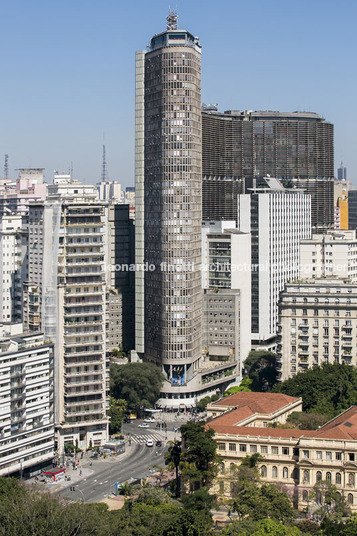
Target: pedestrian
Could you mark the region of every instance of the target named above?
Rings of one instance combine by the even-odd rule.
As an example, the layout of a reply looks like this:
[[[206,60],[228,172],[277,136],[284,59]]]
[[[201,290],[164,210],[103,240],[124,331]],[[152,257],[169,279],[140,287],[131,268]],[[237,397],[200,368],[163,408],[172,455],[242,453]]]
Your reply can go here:
[[[80,476],[82,476],[82,470],[80,470]]]
[[[92,460],[90,460],[90,466],[92,466]]]

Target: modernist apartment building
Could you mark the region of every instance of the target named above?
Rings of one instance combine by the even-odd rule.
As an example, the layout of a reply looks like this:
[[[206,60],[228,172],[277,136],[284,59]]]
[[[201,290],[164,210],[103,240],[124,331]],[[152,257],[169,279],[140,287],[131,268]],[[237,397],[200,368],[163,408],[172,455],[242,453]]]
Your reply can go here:
[[[250,265],[251,279],[251,336],[253,345],[274,345],[277,331],[279,294],[287,281],[296,279],[299,275],[300,252],[299,245],[302,239],[309,238],[311,233],[310,204],[311,200],[309,195],[304,194],[301,190],[292,190],[284,189],[279,182],[274,179],[270,179],[270,189],[260,189],[252,190],[250,194],[244,194],[238,197],[238,228],[243,232],[251,233],[251,261]],[[237,272],[237,277],[245,277],[245,272]]]
[[[243,364],[251,348],[251,341],[250,337],[251,329],[250,319],[251,289],[250,261],[251,255],[251,237],[249,233],[243,233],[234,228],[236,222],[214,222],[203,222],[202,229],[202,285],[204,290],[203,303],[203,345],[206,353],[213,359],[226,358],[228,367],[236,363],[235,376],[241,377]]]
[[[334,219],[334,154],[333,125],[316,113],[304,112],[287,113],[264,111],[229,111],[221,113],[214,109],[202,109],[202,158],[204,190],[213,183],[216,190],[222,188],[222,195],[215,195],[222,205],[220,213],[231,212],[233,206],[230,197],[225,202],[223,192],[226,187],[225,178],[231,182],[245,181],[245,194],[248,188],[259,185],[259,180],[269,175],[282,181],[285,186],[303,189],[312,199],[311,208],[312,226],[333,227]],[[204,215],[209,208],[209,203],[204,196]],[[227,209],[223,208],[227,202]]]
[[[357,366],[357,287],[348,280],[335,278],[320,278],[302,282],[288,283],[280,296],[279,309],[279,330],[277,351],[281,368],[281,380],[284,380],[314,365],[321,365],[325,363],[345,363]]]
[[[65,444],[77,444],[82,449],[101,444],[107,440],[108,420],[106,414],[107,409],[108,379],[105,332],[106,324],[106,284],[108,257],[107,235],[108,205],[98,201],[94,187],[71,181],[49,186],[50,195],[45,203],[31,204],[29,214],[29,279],[26,285],[25,317],[30,331],[42,330],[55,344],[55,367],[56,397],[55,418],[59,453],[61,454]]]
[[[148,269],[136,279],[137,340],[136,349],[147,360],[161,366],[166,377],[159,402],[164,405],[194,404],[200,389],[197,375],[202,355],[202,296],[200,264],[201,260],[202,180],[201,156],[202,152],[201,125],[201,47],[198,39],[186,31],[177,29],[177,16],[171,12],[168,18],[167,30],[153,37],[147,51],[137,53],[136,76],[136,265],[147,263]]]
[[[355,283],[357,280],[357,242],[355,230],[330,231],[324,234],[313,234],[311,238],[300,241],[300,260],[301,264],[300,275],[300,279],[309,278],[313,278],[328,277],[332,276],[341,277]]]
[[[27,279],[27,243],[28,239],[27,226],[27,216],[13,213],[9,210],[5,210],[4,214],[0,216],[0,302],[1,306],[0,313],[0,322],[22,322],[23,300],[22,285],[23,281]]]
[[[314,485],[320,481],[330,481],[345,498],[353,512],[357,511],[357,406],[353,407],[315,431],[268,427],[273,423],[285,423],[288,415],[294,411],[301,411],[301,400],[281,394],[263,393],[238,393],[208,406],[208,413],[212,418],[206,426],[215,431],[215,439],[218,443],[217,452],[222,459],[215,485],[215,492],[222,497],[230,497],[235,481],[235,468],[245,456],[259,453],[265,459],[258,465],[262,482],[267,482],[283,485],[296,509],[313,512],[322,500],[321,496],[317,493],[316,504],[312,503],[311,494]]]
[[[23,475],[33,475],[40,472],[41,468],[52,460],[55,454],[54,403],[54,349],[52,343],[45,341],[43,333],[29,334],[22,333],[22,324],[0,323],[0,476],[7,476],[12,474]]]

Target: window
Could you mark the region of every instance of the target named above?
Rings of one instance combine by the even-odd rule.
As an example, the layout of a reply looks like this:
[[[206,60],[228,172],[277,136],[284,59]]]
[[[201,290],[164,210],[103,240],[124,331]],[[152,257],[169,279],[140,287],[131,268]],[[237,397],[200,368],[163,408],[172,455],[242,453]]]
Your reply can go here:
[[[349,461],[355,461],[355,454],[353,453],[348,453]]]
[[[317,459],[322,459],[322,451],[317,451],[316,454]]]
[[[355,477],[354,473],[349,473],[348,476],[348,485],[350,486],[354,486],[355,484]]]
[[[250,452],[255,453],[257,452],[257,445],[250,445]]]
[[[309,451],[307,450],[303,450],[303,457],[307,459],[309,458]]]
[[[326,474],[326,481],[327,481],[331,482],[332,480],[331,474],[332,473],[328,472]]]
[[[236,467],[237,466],[233,463],[231,463],[230,466],[230,474],[234,474]]]
[[[326,459],[328,460],[332,460],[332,452],[328,451],[326,453]]]
[[[289,468],[285,467],[283,469],[283,478],[286,479],[288,478],[288,469]]]
[[[349,505],[353,505],[353,494],[351,493],[348,494],[348,498],[347,500]]]
[[[225,469],[225,465],[223,462],[219,464],[219,471],[222,473],[224,473]]]
[[[309,495],[307,490],[303,490],[302,496],[302,500],[305,502],[307,502],[309,499]]]
[[[303,482],[305,483],[309,483],[310,481],[310,471],[308,470],[304,470],[303,475]]]
[[[225,490],[224,489],[224,483],[225,482],[221,481],[219,483],[219,491],[222,495],[223,494]]]
[[[342,460],[342,452],[336,452],[335,457],[336,455],[336,460]]]
[[[261,468],[260,473],[261,471],[261,476],[264,477],[268,476],[267,475],[267,469],[265,465],[264,464]]]
[[[273,466],[272,469],[272,478],[277,478],[278,474],[278,471],[276,466]]]
[[[289,455],[289,448],[284,448],[283,446],[282,451],[283,455]]]
[[[223,450],[221,451],[225,450],[226,446],[225,447],[225,443],[219,443],[219,450]]]
[[[236,444],[234,443],[229,443],[229,451],[236,451]]]
[[[276,456],[279,452],[279,448],[276,446],[272,446],[271,448],[272,454],[276,454]]]
[[[247,447],[246,444],[240,444],[239,447],[240,452],[245,452],[247,451]]]
[[[316,482],[318,482],[322,480],[322,475],[321,471],[317,471],[316,476]]]
[[[341,473],[336,473],[335,481],[336,485],[341,484]]]
[[[317,491],[316,494],[316,503],[320,505],[322,504],[322,495],[321,491]]]
[[[262,445],[261,448],[261,453],[267,454],[268,452],[268,447],[266,445]]]

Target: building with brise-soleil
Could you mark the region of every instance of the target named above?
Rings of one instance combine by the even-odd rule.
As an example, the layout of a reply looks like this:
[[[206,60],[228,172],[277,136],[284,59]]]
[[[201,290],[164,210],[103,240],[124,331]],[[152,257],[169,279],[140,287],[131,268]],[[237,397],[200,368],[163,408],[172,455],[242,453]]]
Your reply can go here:
[[[262,483],[273,483],[284,487],[296,509],[312,513],[323,499],[317,492],[315,505],[311,498],[312,490],[316,483],[323,481],[331,482],[345,499],[352,511],[357,512],[357,407],[354,406],[315,431],[283,428],[272,428],[268,426],[275,423],[285,423],[288,415],[295,411],[301,411],[301,400],[287,395],[267,393],[238,393],[208,406],[208,414],[212,419],[205,425],[215,431],[214,437],[218,444],[217,452],[221,459],[219,470],[214,486],[214,493],[223,498],[229,498],[234,488],[236,468],[244,457],[258,453],[265,459],[258,465]]]
[[[311,197],[300,190],[289,190],[282,187],[279,181],[271,179],[266,179],[267,187],[263,189],[253,189],[250,194],[243,194],[238,197],[238,227],[240,231],[251,234],[251,260],[249,268],[251,279],[251,334],[252,344],[256,346],[263,345],[270,348],[274,348],[277,331],[279,294],[287,282],[296,279],[299,275],[300,253],[300,240],[311,237]],[[245,271],[236,271],[237,288],[242,288],[238,278],[246,279]]]
[[[55,344],[55,370],[56,398],[55,415],[58,449],[61,455],[66,444],[77,444],[82,449],[101,445],[107,440],[108,428],[107,405],[109,386],[109,375],[106,356],[106,306],[108,250],[107,241],[108,204],[98,201],[95,187],[70,180],[66,183],[55,184],[49,187],[50,194],[44,203],[32,203],[29,212],[29,274],[25,289],[25,300],[24,315],[29,331],[43,331]]]
[[[52,461],[55,455],[54,396],[54,351],[53,344],[45,339],[43,333],[28,334],[23,332],[22,323],[2,323],[0,327],[0,476],[14,475],[19,476],[32,476],[40,472],[41,468],[45,466]]]
[[[324,234],[313,234],[311,238],[301,240],[300,245],[300,279],[311,278],[329,277],[331,276],[342,277],[355,283],[357,280],[357,239],[355,230],[328,231]]]
[[[357,366],[357,286],[348,280],[336,278],[322,278],[286,284],[284,291],[280,295],[279,310],[279,329],[277,351],[280,370],[280,380],[285,380],[315,365],[321,365],[325,363],[344,363]]]
[[[249,270],[251,254],[251,237],[249,233],[243,233],[235,229],[235,222],[210,221],[202,223],[202,285],[204,290],[203,301],[203,345],[205,353],[210,360],[215,361],[226,360],[226,366],[236,363],[235,378],[241,378],[243,363],[251,348],[251,328],[249,315],[251,300],[251,275]]]
[[[214,210],[206,196],[203,197],[203,214],[211,218],[218,213],[232,212],[233,203],[229,194],[226,203],[224,197],[227,186],[226,179],[230,188],[236,183],[236,187],[244,182],[245,194],[252,186],[260,186],[260,180],[269,175],[278,179],[288,188],[299,188],[311,195],[311,215],[313,227],[333,228],[334,220],[334,140],[333,125],[316,113],[306,112],[297,112],[287,113],[271,111],[228,111],[221,113],[214,108],[202,109],[202,158],[203,192],[210,188],[214,189],[219,205],[211,216],[209,210]]]

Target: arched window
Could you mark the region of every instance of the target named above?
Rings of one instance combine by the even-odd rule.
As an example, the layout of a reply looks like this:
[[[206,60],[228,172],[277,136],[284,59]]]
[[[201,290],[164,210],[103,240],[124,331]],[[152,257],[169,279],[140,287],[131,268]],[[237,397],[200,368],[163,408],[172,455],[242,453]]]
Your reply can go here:
[[[303,490],[302,496],[302,500],[305,502],[307,502],[309,498],[308,492],[307,490]]]
[[[321,481],[322,479],[322,473],[319,471],[317,471],[316,476],[316,482]]]
[[[272,478],[277,478],[278,474],[278,471],[276,466],[273,466],[272,469]]]
[[[332,473],[328,472],[326,474],[326,481],[332,482],[331,481],[332,479],[331,474]]]
[[[349,473],[348,476],[348,483],[350,486],[354,486],[355,484],[355,477],[354,473]]]
[[[222,473],[224,473],[225,469],[225,465],[223,462],[219,464],[219,471]]]
[[[316,503],[320,505],[321,503],[322,505],[322,493],[319,491],[317,491],[316,494]]]
[[[310,481],[310,471],[308,470],[304,470],[303,475],[303,482],[305,483],[309,483]]]
[[[347,499],[349,505],[353,505],[353,494],[351,493],[349,493]]]
[[[335,482],[337,484],[341,484],[341,473],[336,473]]]
[[[289,468],[285,467],[283,469],[283,478],[286,479],[288,478],[288,469]]]
[[[263,465],[260,470],[261,474],[262,477],[266,477],[267,475],[267,469],[265,465]]]
[[[234,463],[231,463],[230,466],[230,474],[234,474],[235,470],[236,467]]]
[[[222,495],[223,494],[225,490],[224,487],[224,481],[220,481],[219,484],[219,491]]]

